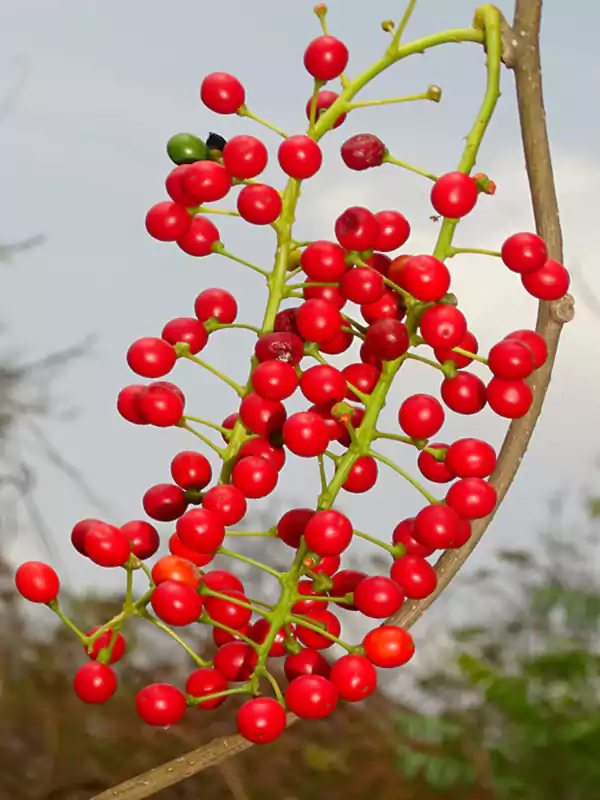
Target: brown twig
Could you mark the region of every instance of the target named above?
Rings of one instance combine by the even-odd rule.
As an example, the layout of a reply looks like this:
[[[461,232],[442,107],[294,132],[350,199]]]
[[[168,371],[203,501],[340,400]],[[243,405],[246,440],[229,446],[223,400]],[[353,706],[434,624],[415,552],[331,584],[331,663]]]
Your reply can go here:
[[[550,258],[563,261],[562,238],[542,93],[539,40],[542,0],[516,0],[514,25],[503,24],[503,59],[506,66],[514,71],[517,91],[519,117],[527,172],[537,232],[546,241]],[[537,371],[531,381],[534,397],[532,407],[526,416],[511,423],[499,455],[497,467],[491,480],[498,494],[498,508],[505,496],[519,468],[540,415],[550,380],[562,326],[573,318],[574,306],[572,296],[568,295],[556,302],[540,302],[536,330],[543,335],[548,345],[549,357],[544,367]],[[141,800],[249,748],[250,744],[239,735],[218,739],[184,756],[155,768],[97,796],[92,800]],[[470,541],[460,550],[447,552],[437,562],[438,584],[436,592],[425,600],[406,603],[398,614],[386,622],[410,628],[450,583],[482,537],[492,519],[492,515],[475,523]],[[288,725],[293,724],[297,718],[289,714]]]
[[[519,119],[527,173],[537,233],[547,242],[549,257],[563,262],[563,244],[543,99],[539,40],[542,5],[543,0],[516,0],[514,23],[512,29],[506,25],[503,30],[505,63],[514,71],[516,85]],[[407,602],[389,622],[408,628],[414,624],[452,581],[483,536],[512,483],[528,447],[541,412],[550,381],[562,326],[574,318],[574,302],[570,294],[554,302],[540,301],[536,329],[546,340],[548,347],[548,359],[544,366],[535,373],[530,382],[534,397],[531,408],[526,416],[511,423],[502,446],[495,471],[491,479],[498,496],[498,502],[494,513],[485,519],[479,520],[472,525],[472,535],[468,543],[459,550],[445,552],[436,563],[438,582],[436,591],[424,600]]]

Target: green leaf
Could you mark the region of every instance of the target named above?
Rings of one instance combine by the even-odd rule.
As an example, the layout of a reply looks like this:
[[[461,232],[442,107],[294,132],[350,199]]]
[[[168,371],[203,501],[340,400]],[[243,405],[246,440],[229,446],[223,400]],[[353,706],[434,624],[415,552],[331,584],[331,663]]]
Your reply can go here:
[[[514,549],[504,549],[497,552],[498,559],[513,566],[527,569],[534,566],[534,560],[531,553],[524,550]]]

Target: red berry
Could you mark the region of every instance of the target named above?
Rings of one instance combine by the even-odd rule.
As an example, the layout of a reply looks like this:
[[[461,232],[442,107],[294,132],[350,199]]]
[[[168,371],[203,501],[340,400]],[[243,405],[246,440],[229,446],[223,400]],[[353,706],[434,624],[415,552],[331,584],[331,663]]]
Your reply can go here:
[[[412,599],[423,599],[433,593],[437,585],[437,578],[435,570],[422,556],[408,554],[394,561],[390,573],[391,579],[398,584],[406,597]]]
[[[335,234],[341,246],[347,250],[363,252],[374,249],[379,235],[379,224],[375,216],[368,209],[361,207],[350,207],[337,218],[335,225]]]
[[[223,525],[228,526],[234,525],[242,519],[246,513],[247,507],[246,499],[241,491],[236,487],[226,484],[222,484],[214,487],[207,491],[202,501],[202,507],[207,510],[215,513],[220,518]]]
[[[78,669],[74,676],[73,687],[76,694],[82,701],[91,704],[102,704],[108,701],[114,694],[117,688],[117,678],[113,669],[107,665],[96,661],[91,661]]]
[[[232,641],[221,646],[218,650],[213,660],[213,665],[228,681],[239,682],[248,680],[252,675],[258,660],[258,655],[256,650],[250,645],[242,641]]]
[[[439,461],[429,452],[422,450],[417,460],[418,467],[424,477],[433,482],[438,483],[445,483],[451,481],[455,476],[448,468],[444,460]],[[442,443],[430,443],[429,447],[437,449],[447,448],[447,445]]]
[[[60,588],[60,582],[57,574],[53,568],[42,562],[30,561],[22,564],[17,570],[15,576],[15,582],[17,590],[23,597],[32,602],[48,604],[57,598]]]
[[[177,688],[165,683],[154,683],[143,688],[136,696],[136,710],[140,718],[149,725],[160,727],[167,727],[180,721],[183,717],[187,708],[186,696]]]
[[[287,416],[285,408],[281,402],[262,398],[257,393],[250,393],[244,397],[240,406],[240,416],[243,423],[249,430],[258,435],[267,437],[281,430]]]
[[[220,628],[213,628],[213,640],[215,644],[219,648],[228,643],[235,641],[242,641],[242,639],[236,634],[231,633]],[[249,626],[239,629],[239,634],[248,636]]]
[[[346,351],[352,345],[354,338],[353,334],[346,331],[340,330],[333,338],[319,344],[319,349],[321,353],[330,354],[339,354]]]
[[[284,664],[284,671],[288,680],[292,681],[303,675],[320,675],[326,678],[329,676],[331,669],[329,664],[322,654],[317,651],[310,649],[302,649],[299,653],[293,654],[288,656]]]
[[[283,309],[277,313],[274,325],[274,332],[280,332],[293,333],[297,335],[297,328],[295,320],[297,308],[289,308],[287,309]]]
[[[181,250],[189,255],[196,257],[202,257],[210,255],[213,251],[213,245],[219,241],[220,234],[214,223],[205,216],[199,215],[192,219],[191,225],[186,233],[177,240],[177,244]]]
[[[465,355],[456,353],[450,347],[434,348],[434,354],[439,363],[444,363],[447,361],[451,361],[460,369],[464,368],[472,363],[473,359]],[[467,331],[459,344],[459,348],[473,354],[477,354],[479,346],[477,340],[471,332]]]
[[[462,438],[449,446],[446,452],[444,463],[453,476],[464,478],[468,477],[485,478],[492,474],[496,465],[496,454],[493,448],[487,442],[473,438]]]
[[[229,688],[227,680],[218,670],[208,667],[203,667],[194,671],[187,680],[185,688],[186,693],[194,697],[199,698],[225,691]],[[197,708],[210,709],[214,709],[221,705],[227,698],[226,696],[211,699],[195,704]]]
[[[180,487],[172,484],[158,484],[147,490],[143,497],[143,506],[144,510],[149,517],[158,521],[165,522],[173,521],[179,518],[185,511],[187,507],[187,501],[185,493]]]
[[[434,183],[431,193],[431,202],[437,213],[444,217],[454,219],[461,218],[470,213],[476,204],[479,192],[477,184],[472,177],[461,172],[456,171],[443,175]]]
[[[212,478],[212,469],[209,461],[203,454],[191,451],[182,451],[175,456],[171,462],[171,474],[176,484],[184,489],[194,489],[201,490],[209,484]]]
[[[382,275],[373,269],[366,267],[355,267],[346,272],[343,277],[340,285],[340,289],[343,296],[352,302],[360,305],[374,303],[381,299],[385,290],[385,286]]]
[[[447,267],[443,263],[433,256],[427,255],[416,255],[403,262],[400,274],[396,281],[401,287],[415,298],[424,302],[439,302],[446,294],[450,286],[450,274]],[[395,263],[391,263],[390,274]]]
[[[439,504],[432,504],[422,509],[415,517],[414,536],[417,541],[427,547],[432,547],[436,549],[445,549],[453,546],[456,539],[461,536],[461,519],[455,510],[447,505]]]
[[[377,684],[377,673],[372,663],[366,658],[359,655],[349,654],[342,657],[334,663],[331,670],[330,679],[337,690],[340,698],[348,702],[360,702],[375,691]]]
[[[394,530],[392,540],[394,544],[402,544],[406,549],[407,554],[417,555],[425,558],[433,554],[436,548],[424,545],[419,542],[414,538],[415,518],[409,518],[400,522]]]
[[[202,567],[213,561],[214,554],[200,554],[184,546],[177,533],[173,533],[169,539],[169,549],[170,553],[192,563],[197,566]]]
[[[379,619],[386,618],[396,613],[404,602],[404,597],[400,588],[393,580],[384,576],[372,576],[358,583],[354,591],[354,602],[359,612],[368,617]]]
[[[259,225],[268,225],[274,222],[280,215],[282,208],[282,201],[279,192],[272,187],[264,184],[252,184],[244,187],[238,196],[237,209],[243,219],[252,224]]]
[[[244,135],[237,135],[227,141],[222,154],[224,166],[233,177],[242,180],[256,178],[265,168],[268,161],[268,151],[264,144],[258,139],[252,136]]]
[[[203,603],[202,599],[193,588],[184,583],[172,580],[168,580],[161,583],[154,589],[150,602],[155,613],[161,620],[172,626],[185,626],[194,622],[199,618],[202,611]]]
[[[290,416],[283,425],[282,433],[285,446],[296,455],[309,458],[323,454],[327,448],[330,440],[327,425],[323,419],[312,412],[299,412]]]
[[[341,487],[346,491],[352,493],[363,493],[369,490],[375,485],[378,475],[378,469],[376,460],[370,456],[359,456],[354,463],[349,472],[347,477]]]
[[[196,552],[208,554],[213,553],[222,545],[225,535],[224,523],[218,514],[204,507],[191,509],[178,519],[176,526],[176,531],[183,544]]]
[[[403,629],[393,625],[385,625],[368,632],[363,641],[363,645],[367,658],[376,666],[384,668],[392,668],[401,666],[408,662],[414,654],[415,650],[413,639],[409,633]]]
[[[176,555],[171,555],[160,558],[154,565],[152,569],[152,578],[155,584],[158,585],[167,581],[174,581],[188,585],[193,589],[197,590],[200,584],[200,573],[196,566],[191,562],[184,558]]]
[[[302,269],[310,280],[320,282],[338,282],[349,268],[345,260],[346,252],[342,247],[334,242],[319,240],[311,243],[303,250],[301,258]]]
[[[409,347],[410,337],[405,324],[399,320],[390,318],[377,320],[369,326],[365,339],[365,345],[374,356],[384,361],[393,361],[406,353]]]
[[[344,163],[350,169],[357,171],[362,171],[369,168],[380,166],[383,162],[384,157],[386,153],[386,146],[379,138],[371,134],[358,134],[351,137],[341,145],[341,156]]]
[[[274,490],[278,480],[278,471],[274,465],[258,456],[247,456],[237,461],[232,471],[232,483],[248,498],[259,498],[266,497]]]
[[[313,299],[306,301],[299,307],[296,318],[299,332],[305,340],[320,343],[325,342],[338,334],[342,326],[342,318],[338,308],[325,300]]]
[[[238,307],[235,298],[228,291],[218,288],[211,288],[203,291],[196,297],[194,308],[197,319],[203,322],[213,318],[224,324],[230,324],[234,322],[237,316]]]
[[[189,351],[193,354],[200,352],[206,345],[208,341],[208,335],[203,324],[196,319],[190,318],[178,318],[168,322],[164,327],[161,336],[166,341],[172,345],[179,343],[186,343],[189,347]]]
[[[150,385],[140,394],[138,404],[140,413],[147,423],[159,427],[169,427],[175,425],[181,420],[184,410],[184,401],[173,391],[158,385]]]
[[[497,500],[496,490],[486,481],[477,477],[467,477],[459,480],[450,487],[446,496],[446,502],[462,518],[466,520],[478,519],[486,517],[494,510]]]
[[[229,589],[244,593],[244,588],[243,584],[237,576],[226,570],[215,569],[205,573],[201,578],[201,582],[210,589],[216,592],[222,592]]]
[[[367,264],[384,276],[388,276],[388,271],[392,261],[390,257],[381,253],[375,253],[370,257],[365,260],[366,265]]]
[[[252,374],[252,386],[255,392],[263,399],[279,401],[289,398],[297,388],[299,380],[294,367],[289,363],[278,360],[270,360],[261,363],[255,368]]]
[[[533,394],[530,386],[523,380],[516,380],[506,381],[494,377],[487,386],[487,401],[491,409],[499,416],[510,419],[522,418],[529,410],[533,401]]]
[[[319,92],[317,98],[315,120],[318,120],[320,114],[330,108],[331,105],[337,100],[339,95],[333,91],[324,90]],[[310,122],[313,102],[313,97],[311,96],[306,105],[306,117]],[[336,122],[332,125],[333,129],[338,127],[345,121],[347,114],[343,113],[338,116]]]
[[[492,347],[488,357],[488,366],[495,377],[505,380],[519,380],[530,376],[535,368],[535,360],[533,352],[526,343],[513,339],[505,339]]]
[[[381,298],[377,301],[373,303],[367,304],[361,306],[361,313],[366,322],[370,325],[380,320],[387,319],[392,319],[399,320],[403,318],[405,313],[405,308],[402,300],[393,290],[385,290]]]
[[[325,82],[339,77],[346,67],[348,62],[349,56],[348,50],[344,43],[331,35],[323,35],[313,39],[304,52],[304,65],[309,74],[316,80]]]
[[[448,408],[460,414],[469,415],[477,413],[483,409],[487,402],[486,393],[486,388],[480,378],[473,374],[464,372],[443,381],[441,387],[441,396]]]
[[[260,697],[251,700],[242,705],[237,714],[237,728],[242,737],[255,744],[267,744],[278,738],[284,731],[286,727],[286,713],[282,705],[272,698],[266,697]]]
[[[261,644],[264,642],[271,631],[271,624],[266,618],[262,617],[250,626],[248,636],[256,643]],[[286,655],[287,651],[285,646],[285,642],[288,636],[285,628],[281,628],[277,632],[269,650],[269,657],[282,657]]]
[[[320,556],[336,556],[342,553],[351,543],[353,534],[352,524],[344,514],[332,509],[317,511],[307,522],[304,532],[304,537],[306,545],[310,551]]]
[[[213,112],[221,114],[234,114],[245,103],[245,91],[240,81],[231,74],[220,72],[215,72],[206,76],[201,85],[200,95],[203,103]]]
[[[228,589],[221,592],[225,595],[232,598],[231,600],[225,600],[221,598],[208,595],[204,599],[204,607],[211,619],[230,628],[237,629],[243,628],[249,623],[252,613],[251,609],[238,603],[237,601],[248,603],[248,601],[244,594],[236,590]]]
[[[147,378],[156,378],[164,376],[171,371],[176,361],[176,355],[173,346],[162,339],[151,337],[147,337],[135,341],[130,347],[127,353],[127,361],[130,368],[136,373]]]
[[[261,437],[256,437],[246,441],[239,449],[237,459],[238,461],[249,456],[256,456],[271,463],[278,472],[283,468],[286,458],[283,447],[279,447],[272,444],[265,438]]]
[[[342,570],[332,575],[332,586],[328,593],[332,597],[342,597],[349,593],[353,593],[357,585],[368,577],[366,573],[354,570]],[[354,603],[338,602],[337,605],[348,610],[358,610]]]
[[[167,193],[174,203],[185,208],[193,207],[195,204],[192,198],[187,195],[183,187],[183,177],[186,175],[189,164],[181,164],[173,169],[166,178],[165,185]]]
[[[145,560],[154,555],[157,551],[160,545],[160,539],[157,529],[146,521],[136,520],[126,523],[121,526],[121,530],[130,541],[131,551],[138,559]]]
[[[120,632],[113,630],[107,630],[98,637],[91,646],[89,650],[86,647],[86,653],[91,660],[96,660],[103,649],[109,649],[113,641],[109,663],[115,663],[122,659],[126,650],[126,643],[124,637]],[[99,630],[101,626],[97,626],[88,631],[87,636],[90,637]]]
[[[310,568],[313,573],[322,573],[331,576],[339,569],[341,562],[340,555],[336,556],[323,556],[316,564],[314,559],[310,558]],[[304,563],[308,566],[307,562]]]
[[[535,365],[535,369],[539,369],[546,361],[548,356],[548,350],[546,342],[543,336],[534,331],[528,330],[519,330],[509,334],[504,338],[507,340],[516,340],[524,342],[533,351]]]
[[[299,364],[304,355],[304,344],[301,338],[293,332],[274,332],[263,335],[259,338],[255,347],[255,354],[259,362],[277,359],[295,365]]]
[[[368,395],[372,393],[378,382],[380,375],[380,371],[371,365],[360,363],[356,363],[347,365],[342,371],[345,380],[360,392]],[[347,398],[358,402],[361,399],[348,387],[346,393]]]
[[[465,317],[459,309],[453,306],[445,304],[428,307],[420,318],[420,332],[426,343],[435,349],[459,347],[467,332],[467,323]]]
[[[182,187],[187,197],[191,199],[195,205],[218,201],[227,195],[232,185],[232,179],[230,174],[224,166],[214,161],[204,160],[189,165],[182,178]]]
[[[314,510],[303,508],[296,508],[288,511],[281,517],[277,525],[277,534],[279,538],[292,548],[298,548],[307,525],[309,521],[315,514]]]
[[[280,146],[278,152],[278,160],[283,171],[291,177],[300,180],[305,180],[315,175],[321,167],[323,158],[321,149],[316,141],[305,135],[298,135],[287,138]]]
[[[529,274],[535,272],[544,266],[548,257],[546,245],[540,237],[532,233],[518,233],[511,236],[503,242],[501,253],[503,262],[511,271],[522,274]]]
[[[134,424],[141,425],[149,424],[141,414],[139,406],[139,400],[143,393],[145,393],[147,387],[143,385],[131,385],[122,389],[119,393],[117,400],[117,409],[119,414],[126,420]]]
[[[78,552],[84,556],[88,556],[85,550],[85,537],[88,531],[93,527],[103,523],[101,520],[93,519],[84,519],[75,524],[72,530],[71,537],[71,542],[73,546]]]
[[[285,693],[285,699],[288,709],[302,719],[321,719],[331,714],[338,705],[338,692],[334,685],[325,677],[314,674],[312,675],[303,675],[297,678],[290,683]]]
[[[333,613],[325,609],[312,611],[305,615],[307,621],[333,636],[338,638],[341,631],[341,625],[338,619]],[[333,646],[333,641],[321,633],[305,627],[304,620],[297,623],[296,633],[298,640],[307,647],[316,650],[323,650]]]
[[[305,371],[300,380],[300,390],[309,401],[318,405],[339,402],[344,399],[347,390],[346,381],[341,371],[332,366],[318,364]]]
[[[364,340],[360,348],[359,355],[362,362],[369,364],[376,367],[380,371],[382,370],[383,364],[382,359],[377,356],[371,349],[369,344]]]
[[[150,236],[160,241],[176,241],[186,234],[192,224],[192,219],[184,206],[168,201],[155,204],[148,212],[146,216],[146,228]]]
[[[535,272],[522,275],[521,279],[524,287],[529,294],[538,299],[546,301],[552,301],[560,299],[568,292],[570,284],[570,275],[566,268],[558,262],[549,258],[543,266]]]
[[[424,394],[416,394],[406,399],[401,405],[398,416],[400,426],[405,433],[415,439],[427,439],[436,434],[443,425],[445,416],[442,406],[434,397]]]
[[[309,611],[320,609],[326,609],[328,606],[328,602],[319,598],[325,598],[325,592],[317,592],[315,588],[312,579],[308,580],[300,580],[297,586],[297,590],[298,594],[302,595],[303,599],[297,601],[292,607],[293,614],[303,614]]]
[[[87,532],[85,538],[85,548],[87,556],[95,563],[104,567],[119,567],[125,564],[131,554],[131,542],[125,533],[116,527],[103,522],[98,525],[90,528]]]
[[[410,225],[406,219],[400,212],[392,210],[386,210],[378,212],[374,215],[379,225],[379,233],[373,248],[379,251],[388,252],[395,250],[402,246],[409,238],[411,230]]]

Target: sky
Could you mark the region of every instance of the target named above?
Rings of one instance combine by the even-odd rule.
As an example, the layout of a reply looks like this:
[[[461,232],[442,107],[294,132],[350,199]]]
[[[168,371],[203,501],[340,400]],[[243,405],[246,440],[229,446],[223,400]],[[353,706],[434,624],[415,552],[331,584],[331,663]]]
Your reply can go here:
[[[311,82],[302,65],[304,47],[319,31],[312,0],[246,2],[223,0],[210,12],[191,0],[169,3],[10,0],[0,5],[0,97],[9,92],[24,65],[28,76],[17,105],[0,125],[0,182],[2,197],[0,240],[7,242],[42,233],[48,241],[1,268],[1,353],[27,363],[94,336],[97,343],[54,380],[57,417],[42,422],[45,434],[111,508],[109,522],[119,524],[141,516],[141,495],[150,485],[169,480],[169,461],[175,453],[197,444],[185,431],[138,428],[123,421],[114,410],[118,390],[135,379],[124,360],[128,345],[138,337],[159,335],[168,318],[191,315],[195,296],[206,287],[221,286],[237,295],[240,321],[259,323],[266,294],[261,277],[219,256],[194,260],[171,245],[154,242],[143,229],[147,208],[165,198],[164,180],[170,168],[164,145],[174,132],[259,135],[269,145],[272,160],[263,178],[281,188],[284,179],[274,156],[279,138],[247,119],[213,116],[199,101],[201,78],[213,71],[233,72],[245,84],[249,109],[291,133],[303,132]],[[600,69],[594,32],[600,24],[600,5],[587,4],[585,26],[564,3],[546,3],[543,37],[545,96],[569,270],[578,302],[576,319],[565,331],[545,410],[517,481],[466,570],[489,564],[497,548],[530,545],[546,519],[549,500],[562,492],[580,492],[592,481],[598,448],[597,407],[600,385],[596,346],[600,322],[585,303],[585,286],[600,294],[595,267],[600,162],[597,152]],[[356,111],[323,141],[325,167],[305,187],[298,211],[297,239],[332,238],[334,219],[349,205],[399,209],[412,223],[411,252],[431,252],[437,233],[426,180],[392,166],[357,174],[346,170],[338,148],[352,134],[374,131],[396,157],[438,174],[454,169],[482,96],[486,76],[481,48],[465,44],[445,46],[395,65],[364,91],[361,100],[415,94],[436,83],[443,87],[441,104],[418,103]],[[495,198],[482,197],[475,212],[458,227],[456,246],[498,249],[508,234],[533,228],[517,122],[512,74],[503,73],[501,100],[476,166],[499,184]],[[535,325],[536,303],[499,261],[470,255],[451,261],[453,287],[484,352],[509,331]],[[70,550],[69,533],[76,520],[99,513],[62,474],[33,452],[39,471],[37,499],[60,556],[63,582],[71,588],[121,585],[121,571],[101,571]],[[331,0],[329,29],[349,46],[351,77],[380,56],[388,42],[379,22],[402,16],[402,2]],[[356,527],[387,539],[396,523],[420,509],[419,495],[386,470],[368,497],[342,497],[340,503]],[[191,363],[182,362],[171,375],[188,396],[187,412],[219,422],[236,407],[231,391]],[[470,0],[420,0],[407,32],[408,39],[471,23],[474,7]],[[223,331],[213,336],[203,356],[244,383],[253,342],[248,331]],[[236,219],[217,221],[228,250],[267,267],[274,249],[272,231],[253,228]],[[278,490],[278,508],[310,504],[318,489],[317,465],[290,456]],[[396,412],[403,398],[417,391],[438,392],[439,379],[426,366],[410,364],[393,388],[384,416],[386,431],[397,431]],[[499,447],[507,424],[486,410],[475,419],[448,415],[443,437],[481,436]],[[26,523],[6,539],[13,560],[48,557],[40,540]],[[400,446],[381,449],[414,472],[415,453]],[[509,19],[513,3],[499,4]]]

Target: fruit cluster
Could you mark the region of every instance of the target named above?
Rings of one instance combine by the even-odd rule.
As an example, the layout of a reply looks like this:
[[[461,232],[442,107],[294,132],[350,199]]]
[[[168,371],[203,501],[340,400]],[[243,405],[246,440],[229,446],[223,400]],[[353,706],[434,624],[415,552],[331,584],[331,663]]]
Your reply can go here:
[[[16,571],[17,589],[30,601],[48,604],[79,637],[91,660],[76,671],[73,689],[85,703],[109,701],[118,686],[113,664],[125,655],[124,622],[137,615],[150,620],[180,644],[196,664],[183,691],[171,685],[151,684],[137,694],[137,714],[150,725],[166,726],[180,721],[188,706],[213,709],[233,694],[251,694],[237,714],[238,730],[251,742],[270,742],[284,731],[287,709],[304,718],[323,718],[342,700],[356,703],[375,691],[378,669],[403,666],[415,652],[411,635],[392,621],[406,598],[425,599],[436,590],[436,571],[427,559],[437,551],[462,547],[471,536],[471,522],[491,515],[498,499],[489,478],[497,464],[493,446],[477,438],[463,438],[448,444],[436,440],[448,411],[471,416],[487,406],[507,420],[525,416],[533,400],[528,378],[548,359],[545,340],[531,329],[510,332],[483,356],[453,293],[447,258],[485,251],[451,246],[456,225],[496,188],[486,175],[469,175],[498,93],[493,81],[499,69],[499,18],[492,5],[482,9],[479,27],[464,32],[464,39],[486,42],[490,76],[486,98],[459,169],[432,179],[431,204],[444,221],[433,254],[397,253],[409,239],[412,227],[400,211],[349,206],[335,219],[332,239],[297,243],[291,232],[301,182],[315,176],[323,161],[319,139],[362,104],[351,100],[368,79],[404,56],[396,37],[378,66],[351,82],[344,74],[349,58],[346,45],[326,32],[323,6],[316,7],[325,32],[308,45],[303,63],[314,80],[314,93],[307,105],[308,133],[288,136],[247,110],[244,86],[232,75],[214,72],[203,80],[200,98],[211,111],[260,121],[283,136],[276,159],[289,180],[283,192],[256,180],[268,164],[268,147],[256,137],[241,134],[227,141],[212,133],[207,143],[192,134],[177,134],[166,148],[175,165],[165,181],[169,199],[152,207],[145,218],[148,234],[199,258],[219,253],[266,277],[269,297],[261,327],[237,322],[236,298],[222,288],[207,288],[196,297],[193,316],[169,320],[158,337],[139,338],[126,355],[131,371],[151,382],[126,386],[117,397],[119,414],[132,424],[185,428],[224,462],[218,478],[204,453],[183,450],[170,463],[172,482],[151,487],[143,497],[143,509],[153,521],[176,523],[168,542],[170,553],[148,567],[145,562],[159,551],[160,535],[152,523],[137,519],[119,527],[93,518],[77,522],[72,532],[72,546],[98,566],[125,569],[128,589],[120,614],[84,635],[58,606],[59,579],[50,565],[28,561]],[[356,531],[349,517],[334,507],[339,492],[365,493],[375,485],[381,464],[409,480],[427,501],[415,517],[400,521],[389,538]],[[245,519],[249,500],[272,494],[289,455],[317,461],[323,487],[315,506],[289,509],[268,531],[231,530]],[[533,233],[515,233],[491,256],[500,259],[534,297],[556,300],[567,292],[570,277],[564,267],[549,258],[544,242]],[[230,386],[239,403],[220,424],[188,415],[183,391],[164,379],[181,359],[193,361]],[[228,213],[256,226],[271,226],[277,237],[277,256],[270,272],[226,251],[210,213]],[[244,387],[199,358],[215,330],[244,327],[256,338],[248,382]],[[398,408],[398,432],[383,432],[376,425],[398,369],[412,358],[440,372],[440,398],[416,392]],[[219,553],[255,566],[278,580],[282,591],[275,605],[250,598],[241,580],[228,570],[206,568]],[[277,537],[294,553],[290,570],[283,572],[223,547],[237,536]],[[341,158],[353,171],[399,163],[376,136],[362,133],[341,144]],[[390,557],[389,575],[374,575],[342,567],[342,558],[357,538],[384,549]],[[417,467],[425,480],[449,487],[441,500],[374,447],[377,440],[390,440],[417,453]],[[382,621],[356,646],[343,640],[338,608]],[[212,662],[204,662],[173,628],[210,625],[216,649]],[[144,570],[150,586],[143,596],[133,599],[133,572]],[[304,397],[306,409],[288,415],[284,402],[294,395]],[[237,191],[236,211],[217,209],[210,205]],[[491,374],[487,383],[468,369],[474,360],[487,365]],[[270,666],[281,658],[288,686],[282,690]],[[321,653],[336,643],[347,652],[332,664]],[[347,365],[336,367],[326,357],[349,353]],[[421,98],[440,101],[440,87],[429,87]],[[334,78],[342,81],[340,94],[321,88]],[[439,33],[413,52],[445,40]],[[224,445],[209,438],[216,431]]]

